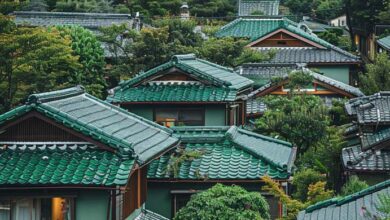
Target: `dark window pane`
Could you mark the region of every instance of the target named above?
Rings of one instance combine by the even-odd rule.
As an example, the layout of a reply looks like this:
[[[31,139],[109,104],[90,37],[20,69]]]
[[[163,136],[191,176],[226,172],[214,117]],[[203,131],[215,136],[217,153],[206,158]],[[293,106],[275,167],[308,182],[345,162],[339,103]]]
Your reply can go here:
[[[203,121],[203,111],[201,110],[181,110],[179,113],[179,121]]]

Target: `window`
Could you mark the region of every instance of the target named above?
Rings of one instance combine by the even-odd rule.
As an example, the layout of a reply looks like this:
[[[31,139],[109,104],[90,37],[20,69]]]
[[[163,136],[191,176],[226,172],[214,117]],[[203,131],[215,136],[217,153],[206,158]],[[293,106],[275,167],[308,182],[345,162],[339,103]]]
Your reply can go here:
[[[26,198],[18,199],[0,200],[0,220],[73,220],[73,198],[66,198],[56,197],[54,198],[46,198],[42,199],[38,198]]]
[[[155,121],[160,124],[167,127],[178,126],[203,126],[204,124],[204,110],[202,109],[188,109],[184,108],[182,109],[177,108],[173,109],[156,109],[155,112]]]

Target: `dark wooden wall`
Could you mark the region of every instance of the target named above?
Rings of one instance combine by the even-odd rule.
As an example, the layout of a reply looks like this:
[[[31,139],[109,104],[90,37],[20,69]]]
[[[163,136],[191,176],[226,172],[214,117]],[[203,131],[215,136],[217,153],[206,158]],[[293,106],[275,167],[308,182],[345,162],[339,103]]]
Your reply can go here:
[[[311,45],[289,35],[284,33],[278,33],[252,46],[253,47],[312,47]]]
[[[35,117],[31,117],[33,118],[28,118],[20,122],[5,129],[4,130],[0,128],[0,141],[21,141],[25,142],[44,141],[46,142],[51,141],[68,141],[66,142],[75,141],[83,141],[82,139],[59,128],[59,127],[44,121]]]

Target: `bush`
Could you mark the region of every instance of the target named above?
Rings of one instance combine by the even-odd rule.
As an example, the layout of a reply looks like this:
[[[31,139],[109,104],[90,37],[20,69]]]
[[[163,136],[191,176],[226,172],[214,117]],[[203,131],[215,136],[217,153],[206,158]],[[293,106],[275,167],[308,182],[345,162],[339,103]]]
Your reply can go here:
[[[293,179],[292,184],[294,188],[293,198],[297,199],[303,202],[306,202],[308,198],[308,192],[309,186],[316,183],[320,181],[325,181],[326,178],[318,172],[312,169],[305,169],[295,174]]]
[[[174,220],[205,219],[211,220],[218,219],[270,219],[269,206],[265,199],[257,192],[249,192],[238,186],[225,186],[221,184],[216,184],[215,186],[203,192],[192,196],[191,200],[188,202],[186,206],[179,210]]]
[[[361,181],[357,176],[351,176],[345,185],[342,187],[341,192],[341,196],[346,196],[360,191],[365,189],[369,187],[369,186],[365,181]]]

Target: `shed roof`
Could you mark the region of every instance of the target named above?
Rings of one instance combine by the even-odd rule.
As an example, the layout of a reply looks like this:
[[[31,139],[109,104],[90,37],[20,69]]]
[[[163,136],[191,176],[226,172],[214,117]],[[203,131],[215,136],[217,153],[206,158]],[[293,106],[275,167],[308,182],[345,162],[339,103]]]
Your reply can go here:
[[[31,95],[26,104],[0,116],[0,125],[12,120],[32,111],[36,111],[48,117],[65,126],[91,138],[118,151],[131,153],[133,158],[140,164],[144,164],[152,159],[156,156],[177,145],[179,140],[172,136],[172,131],[166,128],[108,103],[100,100],[84,92],[83,87],[75,87],[67,89],[45,93]]]
[[[68,25],[76,25],[81,26],[85,28],[92,29],[98,29],[101,27],[105,27],[113,25],[127,24],[131,26],[133,22],[130,14],[120,14],[98,13],[86,13],[64,12],[48,12],[26,11],[16,11],[13,13],[15,17],[15,23],[19,25],[38,26],[45,26]]]
[[[296,151],[290,143],[268,137],[244,130],[233,126],[234,127],[179,127],[173,128],[177,137],[181,138],[186,150],[200,150],[205,152],[201,157],[194,160],[185,162],[180,165],[177,179],[189,179],[194,180],[203,178],[208,179],[257,179],[262,176],[268,175],[275,179],[287,179],[291,173]],[[148,178],[166,179],[171,177],[166,171],[168,163],[170,163],[171,154],[166,154],[150,164],[148,172]]]
[[[185,102],[208,102],[214,100],[228,101],[235,100],[234,94],[251,86],[253,82],[251,80],[237,74],[231,69],[198,58],[193,54],[176,55],[168,62],[142,73],[131,79],[122,83],[113,90],[114,94],[108,97],[107,101],[114,102],[133,102],[135,97],[142,91],[145,94],[135,99],[139,101],[169,101],[171,100]],[[158,83],[150,82],[154,77],[171,68],[176,68],[205,83],[201,85],[192,85],[194,82],[189,83],[185,81],[172,83],[162,82]],[[156,96],[155,90],[167,92]],[[204,96],[211,94],[209,98]]]
[[[388,180],[351,195],[341,198],[336,198],[317,203],[317,204],[310,206],[305,210],[300,212],[297,219],[300,220],[312,220],[316,219],[333,220],[351,220],[370,219],[370,214],[375,215],[379,217],[385,217],[376,209],[379,202],[378,196],[382,194],[383,195],[390,195],[390,180]]]
[[[377,41],[378,44],[385,49],[389,51],[390,51],[390,35],[385,37],[384,37],[378,40]]]

